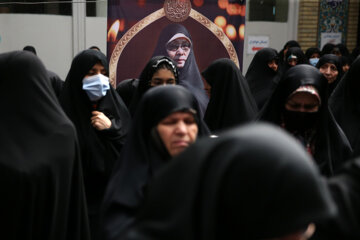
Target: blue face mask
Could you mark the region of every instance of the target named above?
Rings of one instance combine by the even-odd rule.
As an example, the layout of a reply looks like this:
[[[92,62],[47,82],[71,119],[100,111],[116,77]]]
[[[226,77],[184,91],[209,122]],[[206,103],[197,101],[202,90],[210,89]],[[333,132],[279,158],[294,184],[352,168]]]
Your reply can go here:
[[[101,74],[97,74],[89,77],[85,77],[82,82],[83,84],[82,88],[87,94],[91,102],[92,101],[96,101],[100,99],[104,96],[106,95],[107,90],[111,89],[110,88],[109,83],[109,78]]]
[[[318,64],[319,58],[310,58],[309,61],[312,66],[316,66],[317,62]]]

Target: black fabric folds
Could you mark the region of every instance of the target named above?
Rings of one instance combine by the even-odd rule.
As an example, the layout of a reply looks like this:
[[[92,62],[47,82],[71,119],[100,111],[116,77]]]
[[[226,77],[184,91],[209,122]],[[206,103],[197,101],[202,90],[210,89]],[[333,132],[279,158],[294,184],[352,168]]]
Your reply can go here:
[[[338,208],[338,216],[322,223],[317,225],[317,230],[314,237],[311,239],[318,240],[336,240],[340,239],[353,240],[360,239],[360,204],[359,206],[360,198],[360,157],[347,164],[341,172],[327,181],[333,198]]]
[[[333,54],[324,54],[319,60],[319,61],[316,66],[319,70],[320,68],[320,67],[326,63],[331,63],[335,65],[338,71],[338,75],[335,81],[329,84],[328,95],[330,96],[333,91],[336,87],[340,81],[343,75],[343,72],[341,64],[341,58]]]
[[[121,162],[117,166],[109,183],[103,205],[104,217],[104,225],[105,239],[116,239],[133,223],[137,211],[143,200],[144,195],[148,182],[157,172],[162,167],[169,162],[170,157],[161,141],[154,136],[154,131],[157,124],[164,118],[172,113],[179,111],[187,111],[192,109],[197,112],[195,117],[198,125],[198,137],[204,136],[209,134],[206,124],[201,119],[198,107],[197,102],[193,95],[182,86],[159,86],[153,88],[146,92],[142,99],[136,112],[132,128],[127,142],[121,154]]]
[[[359,79],[360,73],[360,57],[358,57],[352,64],[350,68],[338,85],[331,96],[329,100],[329,106],[333,113],[336,120],[343,130],[348,138],[353,148],[353,156],[360,156],[360,96],[358,91],[360,88],[360,83]]]
[[[254,120],[257,114],[257,107],[246,81],[239,69],[231,59],[223,58],[214,61],[202,74],[211,87],[211,96],[205,113],[204,120],[211,131],[215,131],[222,130]]]
[[[122,239],[163,240],[214,240],[265,239],[282,236],[303,229],[311,222],[316,222],[333,215],[336,211],[327,187],[321,179],[320,174],[308,155],[299,144],[278,128],[264,124],[258,124],[233,129],[225,133],[220,137],[200,140],[162,169],[149,186],[148,195],[134,225]]]
[[[57,97],[58,98],[59,98],[61,93],[64,82],[57,74],[49,70],[48,69],[48,74],[53,88]]]
[[[0,54],[0,99],[3,104],[0,121],[1,125],[0,144],[0,186],[1,190],[0,209],[0,232],[2,239],[47,240],[90,239],[81,165],[75,128],[61,108],[53,91],[47,71],[42,63],[34,54],[22,51]]]
[[[197,100],[200,108],[200,115],[203,117],[209,100],[204,89],[204,86],[202,78],[196,62],[196,59],[194,53],[193,45],[192,43],[189,55],[183,68],[179,68],[179,84],[183,86],[193,93]],[[177,33],[182,33],[192,41],[192,37],[188,31],[183,25],[179,24],[169,24],[164,28],[160,34],[157,45],[154,51],[153,56],[161,55],[168,56],[167,52],[165,47],[167,42]]]
[[[139,79],[125,79],[118,84],[116,88],[117,93],[119,94],[127,107],[129,108],[132,99],[135,94],[136,90],[138,87],[139,83]]]
[[[262,120],[271,122],[281,126],[286,101],[290,94],[292,93],[301,86],[310,85],[316,88],[319,93],[321,100],[321,105],[318,112],[318,116],[316,125],[315,150],[314,157],[322,173],[327,176],[331,176],[342,167],[343,163],[348,160],[351,154],[351,147],[345,135],[335,120],[328,108],[327,97],[327,92],[328,86],[326,78],[313,66],[302,64],[293,67],[286,72],[268,103],[267,105],[259,115],[259,119]]]
[[[98,51],[94,50],[86,50],[81,52],[74,58],[63,88],[60,98],[63,108],[76,127],[80,145],[86,193],[93,237],[99,224],[98,217],[106,186],[114,165],[118,158],[130,125],[130,116],[126,107],[121,98],[111,86],[104,97],[100,99],[95,110],[86,93],[82,88],[82,81],[84,77],[93,66],[97,63],[101,63],[107,71],[108,67],[105,55]],[[111,128],[100,131],[96,130],[91,124],[91,112],[94,110],[102,112],[111,120]]]
[[[268,62],[272,60],[279,60],[278,55],[276,50],[271,48],[263,48],[256,53],[246,73],[245,77],[248,83],[249,87],[256,102],[258,109],[261,110],[271,95],[275,88],[281,77],[280,65],[277,72],[272,69],[268,66]]]

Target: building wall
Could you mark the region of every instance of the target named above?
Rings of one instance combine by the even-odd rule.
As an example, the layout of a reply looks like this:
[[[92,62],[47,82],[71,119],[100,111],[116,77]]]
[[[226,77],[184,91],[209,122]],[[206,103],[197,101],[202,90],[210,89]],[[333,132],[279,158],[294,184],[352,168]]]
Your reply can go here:
[[[319,10],[320,0],[300,0],[299,9],[298,40],[301,46],[304,51],[310,47],[318,47],[318,32]],[[346,37],[346,45],[350,51],[356,46],[357,36],[359,8],[359,0],[349,0],[348,25]]]
[[[320,0],[301,0],[299,4],[299,12],[298,35],[298,41],[304,52],[305,50],[311,47],[318,47],[318,32],[319,10],[319,6]]]
[[[297,40],[298,31],[298,27],[299,0],[290,0],[288,10],[288,22],[269,22],[253,21],[249,21],[248,12],[247,13],[245,28],[244,50],[243,57],[243,74],[245,75],[248,68],[255,54],[247,54],[248,40],[248,36],[269,36],[269,47],[273,48],[279,51],[283,48],[284,44],[289,40]],[[247,0],[247,4],[249,4],[249,0]]]
[[[73,57],[80,51],[93,45],[97,45],[104,52],[106,52],[106,27],[107,21],[106,17],[85,17],[85,33],[81,40],[85,42],[82,48],[74,48],[74,41],[75,35],[73,31],[74,19],[70,16],[51,15],[29,14],[0,14],[0,53],[11,51],[20,50],[27,45],[32,45],[37,49],[37,54],[47,68],[56,73],[63,79],[65,79],[70,67]]]
[[[350,0],[349,5],[348,27],[347,39],[346,44],[349,50],[352,51],[356,46],[357,39],[358,35],[358,27],[359,9],[360,1],[358,0]]]

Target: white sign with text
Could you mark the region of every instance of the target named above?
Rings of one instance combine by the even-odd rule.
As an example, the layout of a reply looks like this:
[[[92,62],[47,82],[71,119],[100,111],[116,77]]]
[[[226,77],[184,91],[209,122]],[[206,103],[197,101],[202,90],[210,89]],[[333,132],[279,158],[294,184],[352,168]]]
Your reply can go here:
[[[255,53],[263,48],[269,47],[269,36],[249,36],[248,39],[248,49],[247,53],[250,54],[255,54]]]

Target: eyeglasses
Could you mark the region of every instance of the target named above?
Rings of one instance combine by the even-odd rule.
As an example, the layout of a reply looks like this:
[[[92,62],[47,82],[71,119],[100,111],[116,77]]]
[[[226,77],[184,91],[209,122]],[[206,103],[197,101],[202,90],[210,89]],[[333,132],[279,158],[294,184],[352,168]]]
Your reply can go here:
[[[188,51],[189,50],[191,46],[190,43],[186,42],[179,44],[173,43],[169,43],[166,47],[167,50],[172,51],[176,51],[180,48],[185,51]]]

